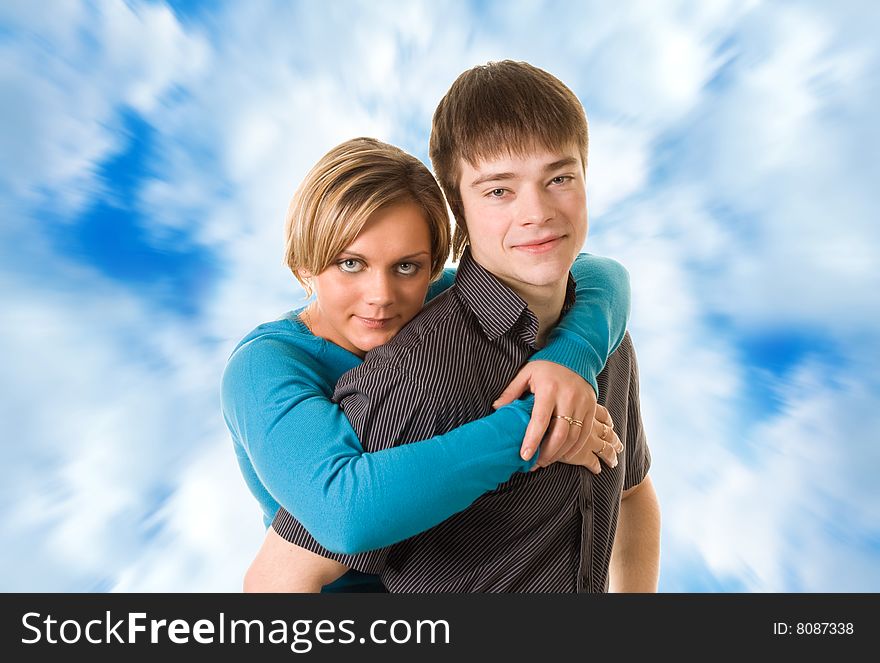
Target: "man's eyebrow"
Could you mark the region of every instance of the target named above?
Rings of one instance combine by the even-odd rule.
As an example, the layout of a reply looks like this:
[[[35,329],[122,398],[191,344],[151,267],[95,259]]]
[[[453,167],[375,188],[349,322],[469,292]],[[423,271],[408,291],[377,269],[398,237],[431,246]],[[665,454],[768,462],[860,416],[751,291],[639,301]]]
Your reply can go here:
[[[511,180],[516,178],[516,174],[511,172],[499,172],[497,173],[489,173],[481,176],[474,180],[470,185],[472,189],[488,182],[503,181]],[[574,157],[565,157],[548,164],[543,167],[544,172],[554,171],[558,169],[578,165],[578,159]]]
[[[479,177],[470,184],[471,189],[488,182],[510,180],[515,178],[515,174],[511,172],[503,172],[499,173],[489,173]]]
[[[544,171],[546,172],[551,171],[570,166],[574,166],[578,164],[578,159],[571,157],[565,157],[544,166]]]

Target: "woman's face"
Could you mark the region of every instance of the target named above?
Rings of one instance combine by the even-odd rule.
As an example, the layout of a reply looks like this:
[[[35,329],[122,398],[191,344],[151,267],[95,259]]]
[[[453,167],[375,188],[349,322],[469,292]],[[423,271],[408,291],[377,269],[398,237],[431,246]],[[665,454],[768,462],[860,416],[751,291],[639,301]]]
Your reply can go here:
[[[421,209],[413,203],[407,202],[389,206],[374,213],[354,241],[339,254],[328,268],[313,278],[312,283],[317,299],[307,310],[307,321],[314,333],[362,357],[370,350],[388,341],[422,309],[430,281],[431,263],[431,246],[429,226]]]

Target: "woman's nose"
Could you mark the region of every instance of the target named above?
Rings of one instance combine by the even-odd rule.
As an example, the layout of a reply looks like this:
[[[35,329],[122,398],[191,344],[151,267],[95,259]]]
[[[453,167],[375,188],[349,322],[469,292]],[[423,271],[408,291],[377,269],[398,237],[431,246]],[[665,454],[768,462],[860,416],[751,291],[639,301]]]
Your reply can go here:
[[[371,278],[364,294],[364,298],[366,302],[374,306],[381,307],[390,305],[394,301],[393,285],[389,276],[385,274],[377,274]]]

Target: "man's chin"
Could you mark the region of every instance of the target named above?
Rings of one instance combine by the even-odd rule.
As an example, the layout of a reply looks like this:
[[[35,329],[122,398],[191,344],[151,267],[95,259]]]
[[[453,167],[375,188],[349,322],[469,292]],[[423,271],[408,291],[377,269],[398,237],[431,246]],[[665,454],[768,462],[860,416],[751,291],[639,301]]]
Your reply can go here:
[[[560,260],[530,266],[520,270],[519,275],[522,281],[536,287],[545,287],[557,285],[566,282],[571,267],[571,263]]]

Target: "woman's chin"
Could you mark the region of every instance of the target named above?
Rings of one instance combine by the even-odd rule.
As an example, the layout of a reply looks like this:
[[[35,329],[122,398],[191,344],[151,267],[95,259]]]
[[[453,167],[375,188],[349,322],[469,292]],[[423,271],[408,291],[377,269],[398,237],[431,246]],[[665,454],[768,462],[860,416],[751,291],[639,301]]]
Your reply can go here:
[[[356,345],[361,351],[365,353],[378,347],[385,344],[393,338],[399,330],[395,330],[392,332],[386,331],[367,334],[362,336],[356,340]]]

